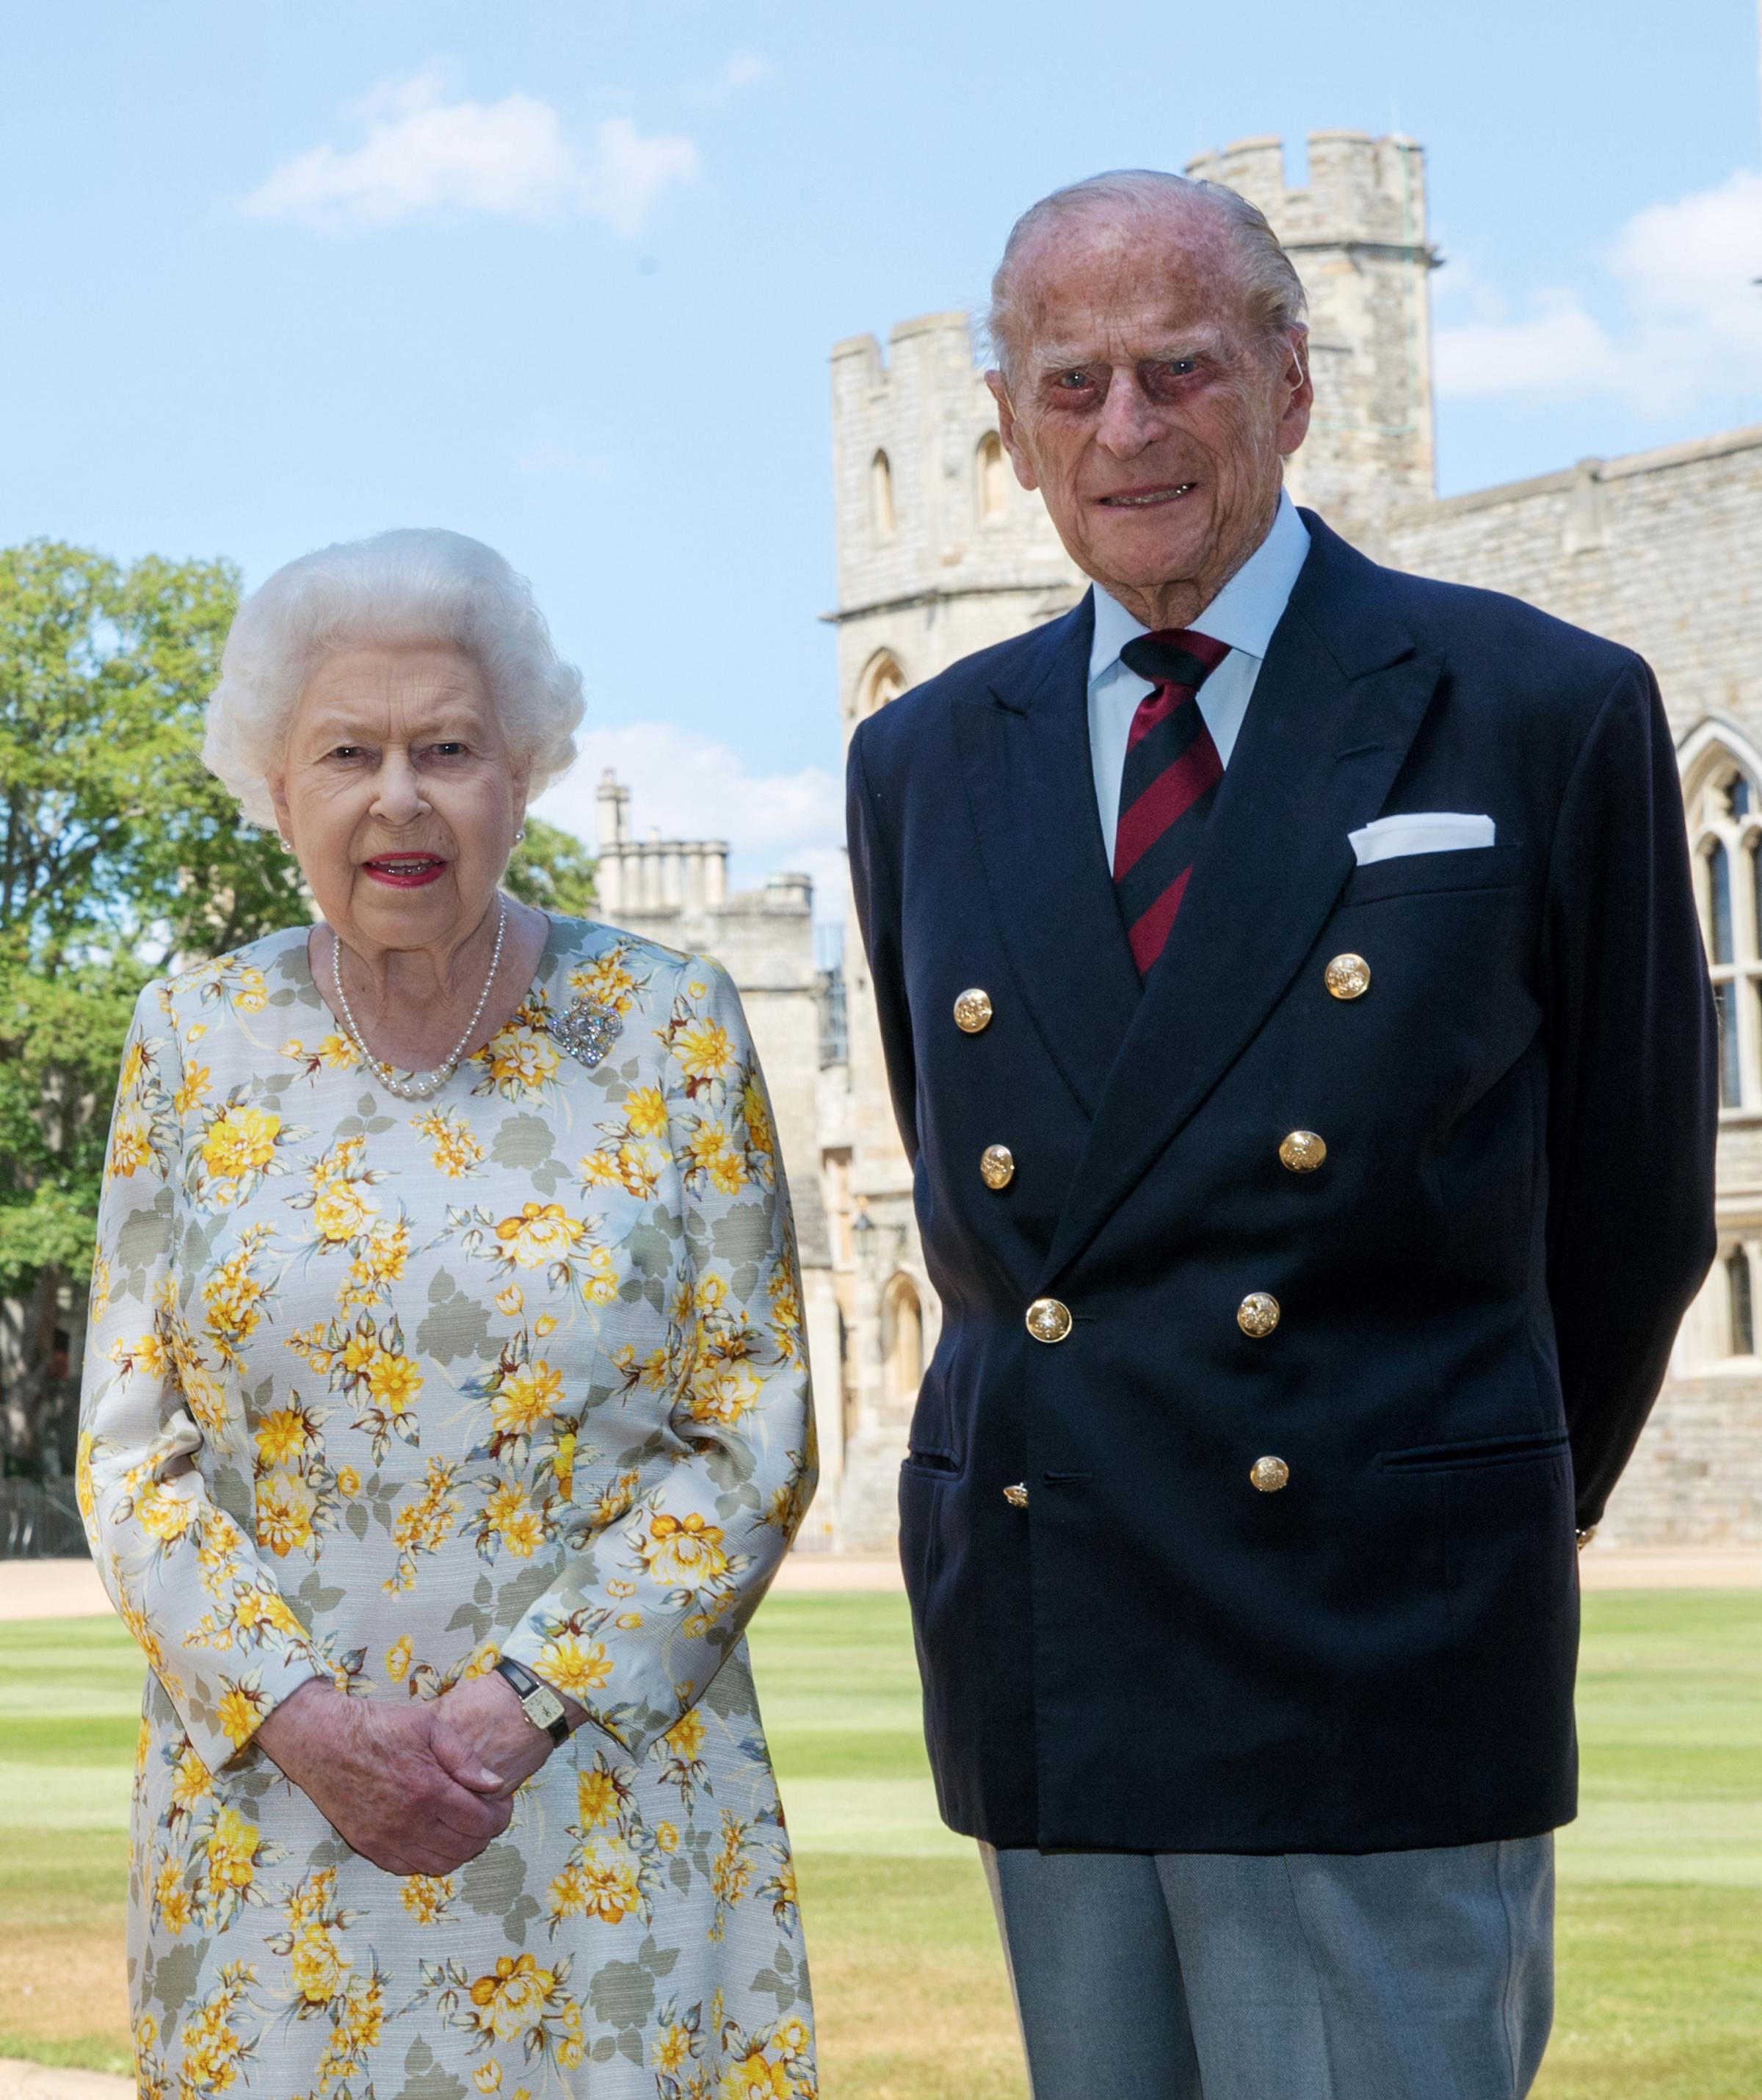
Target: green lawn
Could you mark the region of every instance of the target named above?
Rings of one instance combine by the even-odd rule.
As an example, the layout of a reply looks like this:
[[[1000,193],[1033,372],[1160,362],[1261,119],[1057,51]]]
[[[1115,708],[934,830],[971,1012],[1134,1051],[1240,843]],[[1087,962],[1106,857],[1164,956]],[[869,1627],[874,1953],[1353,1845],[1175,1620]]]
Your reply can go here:
[[[1584,1815],[1561,1839],[1560,2003],[1556,2036],[1536,2100],[1762,2100],[1762,1595],[1617,1593],[1588,1597],[1579,1707],[1584,1753]],[[970,1847],[937,1824],[918,1730],[917,1690],[903,1599],[862,1595],[777,1598],[762,1613],[754,1641],[762,1696],[796,1842],[822,2031],[827,2100],[1018,2100],[1024,2091],[987,1900]],[[120,1950],[124,1836],[141,1670],[121,1629],[105,1621],[0,1626],[0,2054],[124,2069]]]

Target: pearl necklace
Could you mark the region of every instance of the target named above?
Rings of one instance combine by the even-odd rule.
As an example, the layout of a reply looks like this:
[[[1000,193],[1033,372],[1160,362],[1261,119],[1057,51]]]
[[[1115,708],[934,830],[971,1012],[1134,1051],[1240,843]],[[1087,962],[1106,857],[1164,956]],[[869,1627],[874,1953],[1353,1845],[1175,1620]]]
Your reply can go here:
[[[350,1009],[340,975],[340,939],[333,932],[333,980],[337,999],[350,1038],[381,1085],[403,1101],[420,1101],[429,1098],[450,1080],[477,1028],[498,970],[507,924],[506,901],[499,898],[498,927],[489,971],[469,1021],[455,1047],[440,1065],[425,1074],[414,1074],[407,1080],[398,1077],[394,1068],[373,1056],[367,1045]]]

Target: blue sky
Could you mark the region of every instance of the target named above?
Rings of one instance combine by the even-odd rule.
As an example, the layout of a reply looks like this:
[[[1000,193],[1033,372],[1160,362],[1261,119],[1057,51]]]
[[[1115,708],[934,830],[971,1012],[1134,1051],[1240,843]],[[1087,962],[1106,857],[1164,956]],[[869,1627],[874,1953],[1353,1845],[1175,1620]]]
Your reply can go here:
[[[252,581],[307,546],[400,523],[444,523],[491,540],[532,577],[563,647],[585,670],[592,711],[584,766],[550,808],[592,834],[592,783],[608,759],[635,781],[637,824],[732,836],[742,880],[784,862],[835,872],[838,744],[830,637],[815,616],[833,602],[826,353],[835,339],[977,299],[1015,212],[1055,183],[1105,165],[1168,165],[1243,135],[1398,126],[1428,148],[1438,302],[1441,483],[1446,492],[1762,419],[1761,178],[1753,1],[1502,0],[1449,9],[1367,1],[1178,10],[1126,0],[961,9],[914,0],[861,8],[656,0],[617,9],[553,0],[315,0],[139,6],[63,0],[9,19],[4,94],[0,538],[54,535],[126,555],[231,555]]]

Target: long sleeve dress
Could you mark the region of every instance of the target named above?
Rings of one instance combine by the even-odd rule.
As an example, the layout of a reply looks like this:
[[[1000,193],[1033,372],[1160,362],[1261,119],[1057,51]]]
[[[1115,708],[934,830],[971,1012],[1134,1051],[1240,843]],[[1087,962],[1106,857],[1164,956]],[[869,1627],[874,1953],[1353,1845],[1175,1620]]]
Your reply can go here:
[[[797,1271],[772,1118],[736,993],[720,967],[593,923],[557,919],[522,1009],[432,1100],[407,1104],[377,1086],[321,1001],[297,928],[145,990],[126,1049],[100,1211],[81,1441],[81,1501],[98,1568],[149,1664],[134,1798],[128,1959],[141,2093],[152,2100],[450,2100],[564,2093],[615,2100],[799,2100],[817,2091],[793,1868],[742,1635],[812,1493],[813,1453]],[[455,1874],[396,1877],[354,1853],[253,1740],[262,1718],[315,1674],[361,1698],[434,1700],[505,1654],[526,1663],[592,1715],[519,1793],[507,1833]]]

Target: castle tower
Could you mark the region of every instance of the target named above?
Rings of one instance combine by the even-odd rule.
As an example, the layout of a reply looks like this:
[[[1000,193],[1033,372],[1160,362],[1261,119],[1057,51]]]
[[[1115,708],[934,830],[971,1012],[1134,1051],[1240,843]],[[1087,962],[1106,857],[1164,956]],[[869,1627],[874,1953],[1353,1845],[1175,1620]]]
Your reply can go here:
[[[831,353],[832,413],[839,607],[836,613],[843,726],[846,739],[859,720],[958,659],[1068,609],[1085,584],[1059,543],[1039,497],[1020,488],[998,438],[994,404],[976,364],[969,317],[957,311],[908,320],[892,330],[887,360],[872,335],[844,341]],[[913,1222],[910,1171],[895,1132],[860,936],[852,924],[845,942],[848,1060],[842,1110],[830,1118],[824,1169],[848,1215],[835,1242],[844,1251],[845,1478],[838,1518],[840,1544],[858,1550],[884,1546],[892,1534],[896,1468],[923,1367],[934,1343],[937,1316]],[[821,1381],[822,1432],[830,1404],[830,1381]]]
[[[971,325],[966,314],[945,312],[903,323],[892,330],[887,362],[874,336],[848,339],[832,351],[832,399],[839,609],[831,617],[838,627],[846,730],[879,704],[966,655],[1068,607],[1081,587],[1037,495],[1021,490],[998,438],[995,407],[975,360]]]
[[[1266,214],[1302,277],[1310,302],[1310,352],[1316,400],[1309,437],[1287,468],[1289,490],[1368,553],[1381,554],[1391,514],[1434,497],[1434,470],[1428,279],[1438,258],[1427,244],[1424,150],[1406,139],[1331,130],[1309,134],[1307,186],[1287,188],[1281,141],[1271,137],[1244,140],[1189,163],[1187,174],[1223,183],[1250,200]]]
[[[792,1201],[803,1290],[801,1310],[821,1420],[822,1487],[800,1538],[803,1546],[827,1547],[835,1539],[843,1453],[839,1406],[840,1313],[827,1214],[822,1192],[821,1078],[826,976],[815,957],[812,878],[798,871],[774,873],[760,891],[730,891],[726,840],[633,836],[630,818],[631,790],[608,768],[600,779],[597,916],[669,948],[716,958],[737,986],[770,1092],[777,1136]]]
[[[837,548],[839,703],[844,735],[874,709],[962,657],[1067,611],[1085,588],[1035,494],[1020,489],[998,438],[994,404],[976,363],[970,317],[958,312],[926,315],[892,329],[886,358],[873,335],[840,342],[830,356]],[[1317,405],[1310,435],[1289,478],[1295,493],[1374,553],[1388,512],[1431,497],[1433,459],[1423,156],[1409,141],[1323,131],[1309,137],[1309,186],[1288,190],[1279,142],[1253,139],[1207,157],[1188,170],[1234,186],[1260,205],[1290,249],[1310,297]],[[846,1456],[837,1512],[839,1543],[855,1551],[884,1545],[893,1530],[896,1471],[919,1379],[940,1323],[912,1216],[910,1175],[894,1128],[861,941],[853,926],[846,943],[848,1063],[824,1074],[844,1091],[822,1105],[822,1158],[845,1332],[842,1409]],[[832,1381],[822,1373],[819,1406],[823,1427],[832,1408]]]

